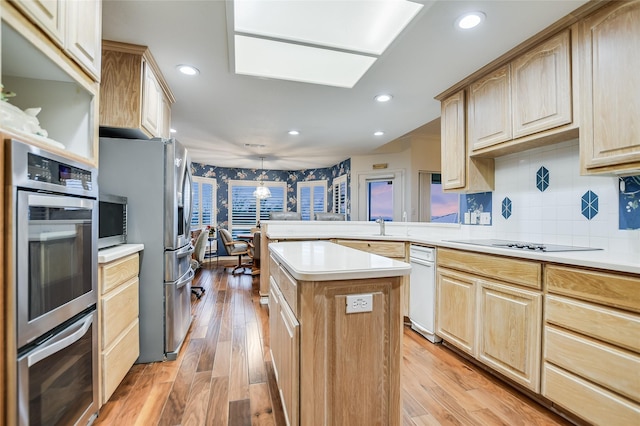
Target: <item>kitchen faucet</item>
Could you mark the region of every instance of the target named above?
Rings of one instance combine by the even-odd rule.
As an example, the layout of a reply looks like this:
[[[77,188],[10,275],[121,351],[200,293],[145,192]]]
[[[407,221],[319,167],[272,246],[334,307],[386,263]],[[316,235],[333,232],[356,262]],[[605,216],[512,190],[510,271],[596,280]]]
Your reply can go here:
[[[379,224],[380,226],[380,234],[378,235],[384,236],[385,234],[385,222],[383,218],[381,217],[379,217],[375,222]]]

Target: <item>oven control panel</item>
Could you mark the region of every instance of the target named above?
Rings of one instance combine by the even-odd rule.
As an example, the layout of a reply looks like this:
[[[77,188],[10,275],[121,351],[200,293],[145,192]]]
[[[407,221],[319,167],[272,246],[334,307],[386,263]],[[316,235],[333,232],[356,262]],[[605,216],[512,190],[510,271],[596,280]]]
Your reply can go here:
[[[31,153],[28,153],[28,167],[27,176],[29,180],[49,183],[71,188],[90,190],[92,189],[92,173],[90,171],[70,165]]]

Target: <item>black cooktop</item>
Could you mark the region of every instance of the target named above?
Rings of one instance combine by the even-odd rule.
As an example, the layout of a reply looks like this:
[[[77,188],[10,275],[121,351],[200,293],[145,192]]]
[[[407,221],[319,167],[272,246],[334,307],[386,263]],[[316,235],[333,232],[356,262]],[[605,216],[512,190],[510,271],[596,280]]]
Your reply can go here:
[[[509,240],[489,239],[471,239],[467,240],[448,240],[446,241],[457,243],[484,246],[506,248],[529,251],[546,252],[582,251],[603,250],[599,248],[548,244]]]

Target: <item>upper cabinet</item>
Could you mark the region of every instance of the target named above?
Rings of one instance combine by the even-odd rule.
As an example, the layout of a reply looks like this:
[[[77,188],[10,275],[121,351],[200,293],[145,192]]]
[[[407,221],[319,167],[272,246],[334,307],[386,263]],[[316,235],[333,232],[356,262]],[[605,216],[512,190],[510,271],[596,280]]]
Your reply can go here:
[[[614,2],[581,22],[579,26],[580,48],[580,64],[582,85],[581,100],[580,156],[583,173],[637,173],[640,169],[640,71],[640,0],[624,2]]]
[[[20,1],[2,2],[0,63],[1,67],[0,78],[5,90],[13,92],[17,95],[2,103],[0,128],[11,137],[17,137],[29,143],[93,166],[97,166],[99,72],[101,33],[101,1],[61,0],[57,1]],[[28,109],[31,116],[24,112]]]
[[[11,3],[33,22],[57,45],[65,51],[86,72],[95,80],[99,82],[100,76],[102,13],[102,2],[98,0],[11,0]]]
[[[469,91],[469,113],[468,132],[473,154],[495,156],[492,151],[502,154],[519,149],[520,144],[531,146],[531,138],[546,138],[555,133],[576,129],[573,120],[571,73],[570,36],[568,29],[517,57],[509,63],[470,84]]]
[[[476,192],[493,190],[494,184],[494,159],[472,158],[468,156],[466,133],[465,106],[465,90],[460,91],[443,100],[441,104],[441,138],[442,186],[445,191]]]
[[[471,84],[469,94],[468,136],[473,151],[507,141],[512,138],[511,112],[510,69],[508,65]]]
[[[152,55],[147,47],[104,40],[103,44],[102,61],[102,78],[100,90],[100,125],[103,129],[103,133],[118,136],[146,138],[155,137],[169,137],[170,117],[170,108],[175,99],[164,79]]]

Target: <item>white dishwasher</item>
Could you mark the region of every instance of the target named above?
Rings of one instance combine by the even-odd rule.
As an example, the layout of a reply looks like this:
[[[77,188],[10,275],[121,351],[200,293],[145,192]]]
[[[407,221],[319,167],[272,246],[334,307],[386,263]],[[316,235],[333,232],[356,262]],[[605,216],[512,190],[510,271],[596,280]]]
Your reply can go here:
[[[412,328],[423,336],[434,344],[443,340],[435,335],[435,259],[436,253],[435,249],[416,245],[410,245],[410,261],[412,268],[410,278],[409,313]]]

